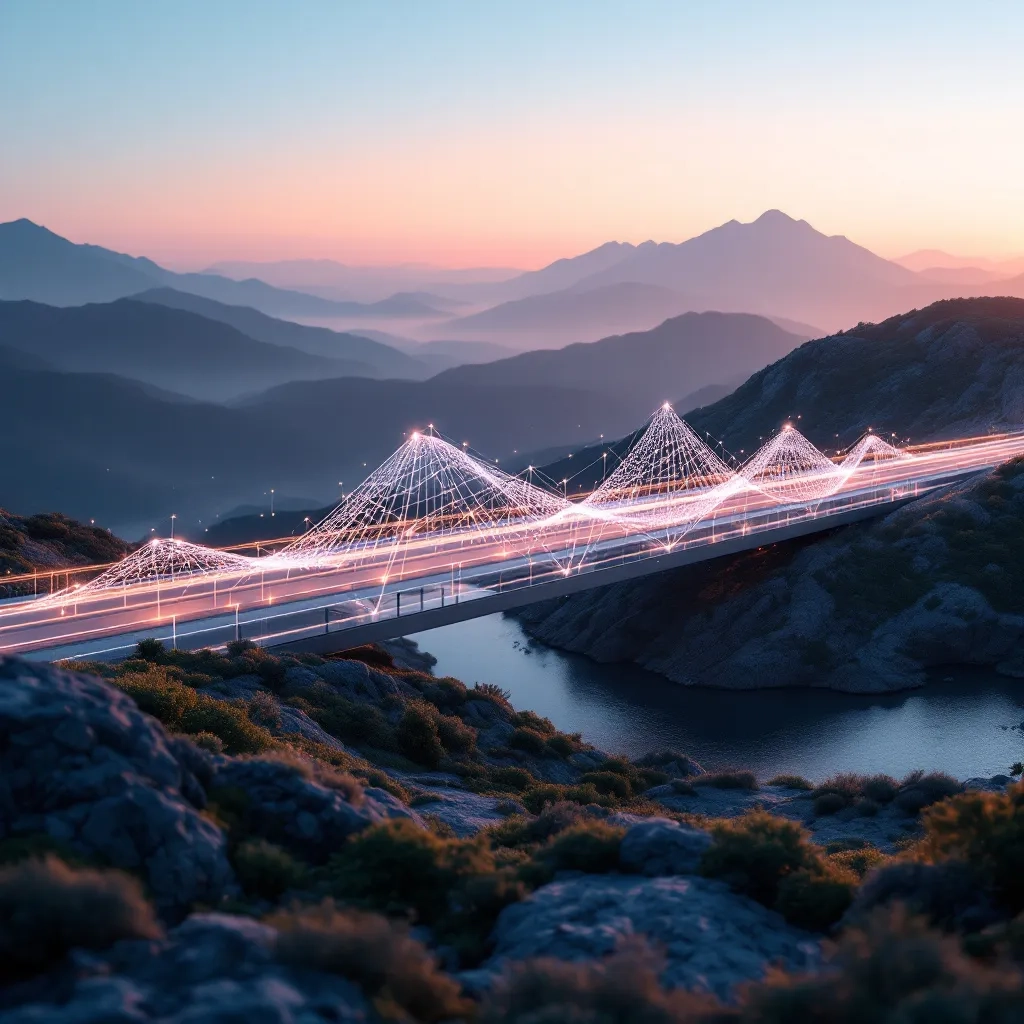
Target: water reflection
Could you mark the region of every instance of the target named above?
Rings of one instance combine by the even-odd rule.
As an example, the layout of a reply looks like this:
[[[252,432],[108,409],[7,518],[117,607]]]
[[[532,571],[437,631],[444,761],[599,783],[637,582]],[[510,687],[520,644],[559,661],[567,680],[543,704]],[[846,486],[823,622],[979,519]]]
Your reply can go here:
[[[493,682],[512,692],[513,704],[546,715],[563,731],[578,731],[601,749],[635,756],[667,746],[684,751],[709,767],[742,766],[764,778],[778,772],[795,772],[816,781],[835,771],[886,772],[899,776],[917,768],[946,771],[960,778],[1005,772],[1010,764],[1024,758],[1024,739],[1019,728],[1024,718],[1024,682],[977,672],[946,673],[926,688],[892,695],[859,696],[811,690],[737,691],[685,688],[632,666],[604,666],[531,643],[514,619],[496,615],[415,635],[421,647],[439,658],[435,672],[473,682]]]

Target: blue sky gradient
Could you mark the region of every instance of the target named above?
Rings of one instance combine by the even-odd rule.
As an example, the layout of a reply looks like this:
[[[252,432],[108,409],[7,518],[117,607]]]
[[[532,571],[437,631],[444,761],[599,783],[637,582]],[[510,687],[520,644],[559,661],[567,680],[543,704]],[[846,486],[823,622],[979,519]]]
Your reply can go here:
[[[68,235],[187,264],[223,257],[326,256],[369,262],[400,259],[532,265],[615,238],[677,240],[729,218],[749,219],[773,206],[892,255],[928,246],[996,255],[1024,251],[1024,72],[1024,3],[562,3],[500,2],[286,3],[0,0],[0,220],[26,215]]]

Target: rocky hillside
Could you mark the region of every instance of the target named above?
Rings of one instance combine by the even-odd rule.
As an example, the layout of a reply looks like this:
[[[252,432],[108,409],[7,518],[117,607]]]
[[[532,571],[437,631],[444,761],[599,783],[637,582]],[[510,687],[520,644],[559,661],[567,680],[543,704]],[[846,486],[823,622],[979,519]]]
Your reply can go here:
[[[864,324],[832,336],[808,342],[753,375],[727,397],[697,410],[678,409],[696,430],[724,443],[724,448],[742,460],[786,421],[792,420],[808,438],[827,452],[853,444],[869,428],[913,442],[985,433],[993,429],[1017,429],[1024,426],[1024,298],[979,298],[942,301],[874,324]],[[579,466],[601,466],[601,451],[612,450],[621,458],[622,445],[606,444],[575,451],[574,457],[541,467],[550,479],[570,478],[570,492]],[[679,397],[689,391],[686,380],[667,381],[662,386]],[[583,490],[593,485],[593,470],[579,478]]]
[[[0,509],[0,576],[67,568],[79,565],[102,564],[122,558],[131,550],[131,546],[105,529],[84,524],[58,513],[19,516]]]
[[[980,298],[942,301],[874,325],[864,324],[840,334],[807,343],[783,359],[758,372],[733,393],[694,417],[694,425],[724,440],[728,449],[751,451],[760,436],[799,416],[801,430],[823,448],[832,447],[837,433],[842,446],[850,443],[870,426],[914,441],[986,432],[990,429],[1024,426],[1024,298]]]
[[[962,784],[943,775],[835,777],[815,787],[794,776],[759,782],[746,772],[708,775],[682,754],[667,752],[635,762],[605,755],[529,712],[516,712],[498,689],[435,678],[372,648],[339,659],[275,658],[241,642],[226,652],[170,653],[151,640],[119,667],[81,664],[65,669],[0,659],[0,1016],[5,1023],[226,1020],[391,1022],[761,1024],[922,1019],[915,1008],[943,1005],[945,1021],[1016,1021],[1024,1010],[1020,864],[1024,793],[1004,776]],[[912,954],[917,969],[908,976],[899,965]]]
[[[1008,675],[1024,677],[1024,461],[1020,460],[902,507],[881,521],[839,529],[823,539],[781,544],[529,607],[519,614],[527,632],[543,642],[606,662],[631,661],[683,684],[736,688],[813,685],[853,692],[876,692],[922,685],[928,669],[951,665],[982,665]]]

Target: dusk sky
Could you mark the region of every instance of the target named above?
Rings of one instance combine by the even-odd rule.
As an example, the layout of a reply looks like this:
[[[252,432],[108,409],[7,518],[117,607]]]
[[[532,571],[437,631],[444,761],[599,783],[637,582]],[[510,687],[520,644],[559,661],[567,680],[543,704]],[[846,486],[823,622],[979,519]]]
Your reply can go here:
[[[729,219],[749,220],[774,207],[893,257],[924,246],[988,256],[1024,253],[1024,3],[600,2],[187,2],[0,0],[0,221],[26,216],[67,236],[189,267],[227,258],[331,257],[352,263],[419,261],[448,265],[537,266],[613,239],[679,241]]]

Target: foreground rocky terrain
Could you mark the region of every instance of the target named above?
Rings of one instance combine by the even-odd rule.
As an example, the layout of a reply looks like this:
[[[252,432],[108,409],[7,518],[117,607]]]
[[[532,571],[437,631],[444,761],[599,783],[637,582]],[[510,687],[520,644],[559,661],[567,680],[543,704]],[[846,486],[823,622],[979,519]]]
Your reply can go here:
[[[241,642],[225,652],[168,652],[152,640],[121,665],[44,666],[10,659],[0,662],[0,1022],[214,1021],[748,1022],[923,1021],[1005,1022],[1022,1016],[1024,792],[1005,777],[962,783],[942,775],[835,777],[815,786],[794,776],[761,781],[744,772],[707,773],[683,754],[668,751],[633,762],[607,755],[528,711],[515,711],[501,690],[428,675],[411,650],[362,649],[335,659],[271,656]]]
[[[983,666],[1013,677],[1024,676],[1024,460],[1019,460],[911,503],[879,521],[840,529],[822,539],[791,542],[533,606],[518,613],[526,631],[537,640],[605,662],[631,661],[680,683],[732,688],[815,686],[866,693],[924,685],[929,670],[952,665]]]

